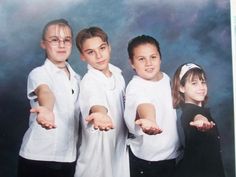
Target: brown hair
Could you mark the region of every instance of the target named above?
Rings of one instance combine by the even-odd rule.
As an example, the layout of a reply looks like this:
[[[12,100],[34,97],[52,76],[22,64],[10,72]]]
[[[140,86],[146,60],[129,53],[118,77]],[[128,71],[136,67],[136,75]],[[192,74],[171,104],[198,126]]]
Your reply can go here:
[[[78,33],[76,37],[76,45],[78,49],[80,52],[81,54],[82,52],[82,46],[85,41],[85,40],[95,37],[99,37],[103,40],[102,41],[107,43],[108,45],[108,37],[107,35],[101,28],[97,27],[89,27],[91,28],[86,28],[82,30],[79,32]]]
[[[172,82],[172,88],[173,106],[174,108],[178,108],[182,106],[183,105],[185,101],[184,96],[184,94],[180,92],[180,86],[185,86],[187,79],[194,79],[192,78],[197,77],[201,80],[206,80],[206,75],[203,69],[198,65],[196,65],[200,67],[198,68],[193,68],[187,71],[180,80],[180,73],[183,66],[187,64],[186,63],[179,66],[174,75]],[[203,102],[203,106],[207,101],[208,97],[206,96]]]

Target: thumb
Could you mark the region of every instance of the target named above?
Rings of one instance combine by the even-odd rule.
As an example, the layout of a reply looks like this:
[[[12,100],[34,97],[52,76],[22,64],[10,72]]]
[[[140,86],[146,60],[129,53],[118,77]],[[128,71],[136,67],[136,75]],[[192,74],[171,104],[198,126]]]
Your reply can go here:
[[[39,108],[31,108],[30,111],[32,113],[38,113],[39,112]]]
[[[95,118],[91,115],[87,116],[85,120],[89,122],[93,121],[94,119]]]
[[[189,124],[191,125],[189,126],[195,126],[195,124],[192,120]]]
[[[135,124],[140,125],[142,124],[142,121],[139,119],[135,121]]]

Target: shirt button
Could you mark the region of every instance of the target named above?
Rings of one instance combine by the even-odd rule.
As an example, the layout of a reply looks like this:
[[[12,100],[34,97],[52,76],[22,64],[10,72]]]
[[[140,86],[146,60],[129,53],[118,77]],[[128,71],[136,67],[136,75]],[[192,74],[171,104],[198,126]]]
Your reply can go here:
[[[141,171],[140,170],[140,174],[143,174],[145,172]]]
[[[220,136],[217,136],[218,139],[220,139]]]

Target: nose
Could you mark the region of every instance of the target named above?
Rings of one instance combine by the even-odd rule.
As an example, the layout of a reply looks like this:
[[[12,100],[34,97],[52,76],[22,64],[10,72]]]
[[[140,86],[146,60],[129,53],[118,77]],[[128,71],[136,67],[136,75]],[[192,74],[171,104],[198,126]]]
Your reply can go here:
[[[145,64],[148,66],[153,64],[152,63],[151,59],[146,59],[146,60]]]
[[[59,40],[59,47],[64,47],[65,45],[65,41],[63,40]]]
[[[96,54],[96,58],[98,58],[98,59],[102,57],[102,55],[100,51],[97,51]]]
[[[206,84],[201,82],[200,82],[198,86],[199,86],[199,89],[205,89],[206,88]]]

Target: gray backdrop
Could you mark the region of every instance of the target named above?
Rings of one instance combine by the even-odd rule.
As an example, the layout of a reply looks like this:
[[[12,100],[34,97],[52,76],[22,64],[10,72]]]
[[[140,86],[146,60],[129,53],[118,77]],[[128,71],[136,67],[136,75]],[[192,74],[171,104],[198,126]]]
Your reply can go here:
[[[121,0],[43,0],[13,0],[9,1],[5,0],[0,0],[0,94],[0,177],[15,177],[16,171],[17,157],[23,135],[28,125],[29,105],[26,95],[26,82],[28,73],[35,67],[41,64],[44,60],[44,55],[43,51],[39,46],[42,28],[47,21],[57,18],[64,18],[68,20],[72,26],[75,34],[82,28],[90,26],[100,26],[108,33],[110,42],[112,46],[112,57],[111,62],[122,69],[127,83],[133,74],[128,62],[127,49],[128,40],[137,35],[146,34],[151,35],[160,41],[161,46],[162,56],[162,70],[172,76],[177,67],[184,62],[195,62],[201,65],[207,72],[209,84],[209,100],[208,104],[217,123],[221,134],[222,146],[222,153],[227,177],[233,177],[235,165],[234,160],[234,130],[232,72],[230,18],[230,4],[229,0]],[[82,76],[86,70],[86,65],[80,61],[77,50],[74,46],[70,62],[74,69]]]

